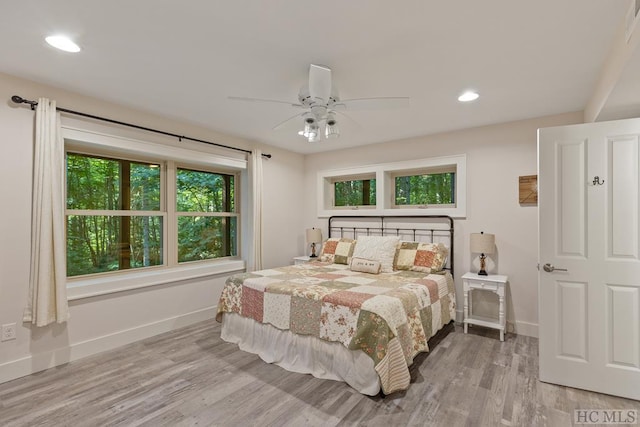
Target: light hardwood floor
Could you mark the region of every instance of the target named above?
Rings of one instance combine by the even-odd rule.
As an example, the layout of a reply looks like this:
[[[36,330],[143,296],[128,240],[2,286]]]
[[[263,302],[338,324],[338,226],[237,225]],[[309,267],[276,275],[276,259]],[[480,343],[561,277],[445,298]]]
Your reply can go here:
[[[408,391],[387,396],[366,397],[342,383],[289,372],[265,363],[258,358],[220,340],[220,324],[210,320],[0,385],[0,426],[244,426],[291,425],[332,426],[336,425],[399,426],[407,425],[470,426],[571,426],[574,409],[640,409],[640,402],[542,383],[537,380],[537,339],[509,334],[504,343],[497,340],[497,331],[474,327],[466,336],[460,326],[449,325],[429,354],[419,355],[412,368],[412,385]]]

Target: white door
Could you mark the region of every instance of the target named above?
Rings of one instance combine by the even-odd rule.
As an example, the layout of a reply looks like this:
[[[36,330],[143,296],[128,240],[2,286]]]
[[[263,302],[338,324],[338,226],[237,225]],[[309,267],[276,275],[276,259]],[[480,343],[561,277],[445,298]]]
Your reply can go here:
[[[640,247],[639,212],[640,190],[640,119],[625,120],[541,129],[538,134],[539,250],[539,348],[540,381],[553,383],[636,399],[640,399]]]

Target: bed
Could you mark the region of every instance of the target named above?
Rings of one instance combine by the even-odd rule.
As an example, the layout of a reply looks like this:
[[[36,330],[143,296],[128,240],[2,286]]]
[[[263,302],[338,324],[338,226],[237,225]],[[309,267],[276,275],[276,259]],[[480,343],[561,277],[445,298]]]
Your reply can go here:
[[[409,388],[410,382],[409,367],[418,353],[430,351],[428,341],[444,326],[455,319],[455,289],[453,279],[453,219],[441,216],[381,217],[330,217],[328,224],[329,237],[324,243],[318,261],[233,275],[227,280],[218,305],[217,320],[222,322],[222,339],[239,345],[240,349],[259,355],[266,362],[276,364],[290,371],[311,374],[319,378],[343,381],[366,395],[388,394]]]

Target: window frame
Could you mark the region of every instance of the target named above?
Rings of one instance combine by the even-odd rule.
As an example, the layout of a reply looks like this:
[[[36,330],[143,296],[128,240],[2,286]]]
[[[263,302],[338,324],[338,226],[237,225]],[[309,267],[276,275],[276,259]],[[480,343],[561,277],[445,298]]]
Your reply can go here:
[[[457,193],[456,189],[457,177],[456,164],[449,165],[437,166],[413,170],[404,170],[388,174],[391,178],[390,195],[390,206],[394,209],[404,209],[415,208],[422,209],[445,208],[451,208],[455,209],[457,205]],[[453,173],[454,175],[453,187],[454,195],[454,203],[446,204],[396,204],[396,178],[444,174],[446,173]]]
[[[166,165],[164,161],[145,156],[141,156],[121,155],[99,148],[92,152],[86,148],[80,148],[70,144],[68,147],[66,143],[64,152],[65,158],[64,188],[65,210],[64,214],[65,220],[65,249],[66,251],[68,217],[72,215],[81,216],[110,216],[123,217],[128,216],[132,217],[137,216],[154,216],[162,218],[162,227],[163,241],[162,254],[163,264],[159,265],[93,273],[81,275],[67,276],[67,282],[77,280],[82,280],[86,278],[104,276],[164,267],[167,259],[167,246],[166,242],[168,219],[166,205],[166,191],[162,191],[166,188]],[[105,209],[71,209],[67,208],[67,181],[66,158],[69,153],[91,157],[119,161],[126,161],[138,163],[145,163],[158,164],[160,168],[160,200],[159,209],[155,211],[149,210],[127,210],[115,209],[111,210]]]
[[[373,204],[366,205],[366,204],[353,205],[337,206],[335,203],[335,189],[336,183],[341,182],[359,181],[363,181],[363,186],[365,181],[376,180],[376,195],[377,193],[377,182],[375,174],[360,174],[358,175],[342,176],[331,178],[331,185],[332,189],[331,194],[331,208],[338,210],[368,209],[374,209],[377,205],[377,200],[374,200]]]
[[[361,215],[362,207],[358,206],[346,208],[335,207],[333,203],[333,182],[344,179],[348,180],[352,177],[375,176],[376,180],[376,205],[366,209],[372,214],[393,216],[404,215],[446,215],[456,218],[466,218],[466,154],[454,155],[388,163],[359,166],[348,168],[319,171],[317,175],[317,195],[318,217],[322,218],[337,215]],[[456,178],[455,187],[455,206],[447,205],[395,205],[395,176],[411,175],[416,171],[435,171],[442,170],[446,168],[455,169]]]
[[[157,142],[151,142],[86,130],[62,125],[62,134],[65,144],[65,154],[69,152],[92,156],[160,164],[161,170],[161,196],[160,211],[125,211],[130,215],[141,212],[146,215],[152,212],[158,212],[163,218],[163,265],[161,265],[67,277],[67,292],[69,300],[73,300],[158,285],[245,270],[245,262],[241,259],[242,249],[242,229],[247,223],[241,205],[244,200],[243,196],[247,182],[247,161],[244,155],[235,157],[218,154],[213,150],[207,151],[179,147]],[[236,248],[238,255],[178,263],[178,244],[176,171],[178,166],[185,168],[234,176],[234,213],[226,213],[237,218]],[[67,215],[75,210],[66,210],[66,164],[65,167],[65,237]]]
[[[171,180],[174,185],[171,193],[174,199],[174,209],[173,213],[175,221],[170,222],[175,226],[175,245],[171,246],[176,250],[171,260],[177,265],[185,265],[191,263],[199,263],[231,258],[231,259],[239,257],[241,245],[240,232],[240,228],[241,219],[238,210],[240,195],[239,185],[240,177],[238,173],[231,173],[227,171],[222,172],[213,168],[207,168],[174,161],[175,179]],[[181,217],[196,217],[194,216],[236,218],[236,228],[237,232],[235,245],[236,249],[236,255],[213,258],[201,260],[179,261],[178,256],[178,219]],[[177,173],[179,169],[223,175],[234,176],[233,184],[234,198],[233,209],[223,212],[206,212],[184,211],[178,211],[177,206]]]

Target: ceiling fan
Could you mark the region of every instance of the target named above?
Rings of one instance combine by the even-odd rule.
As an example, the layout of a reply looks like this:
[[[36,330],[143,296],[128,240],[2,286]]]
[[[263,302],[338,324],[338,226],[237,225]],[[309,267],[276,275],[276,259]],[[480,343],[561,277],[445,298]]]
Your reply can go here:
[[[409,97],[382,97],[341,100],[337,90],[332,84],[332,73],[330,68],[322,65],[310,64],[308,84],[302,87],[298,95],[298,103],[276,100],[253,98],[230,96],[229,99],[241,101],[275,103],[286,104],[306,111],[291,117],[274,127],[274,129],[279,129],[289,122],[301,117],[304,128],[297,133],[305,138],[309,142],[316,142],[321,140],[321,135],[324,134],[325,138],[337,138],[340,133],[338,126],[337,113],[345,116],[343,111],[356,110],[389,109],[408,107],[409,103]]]

